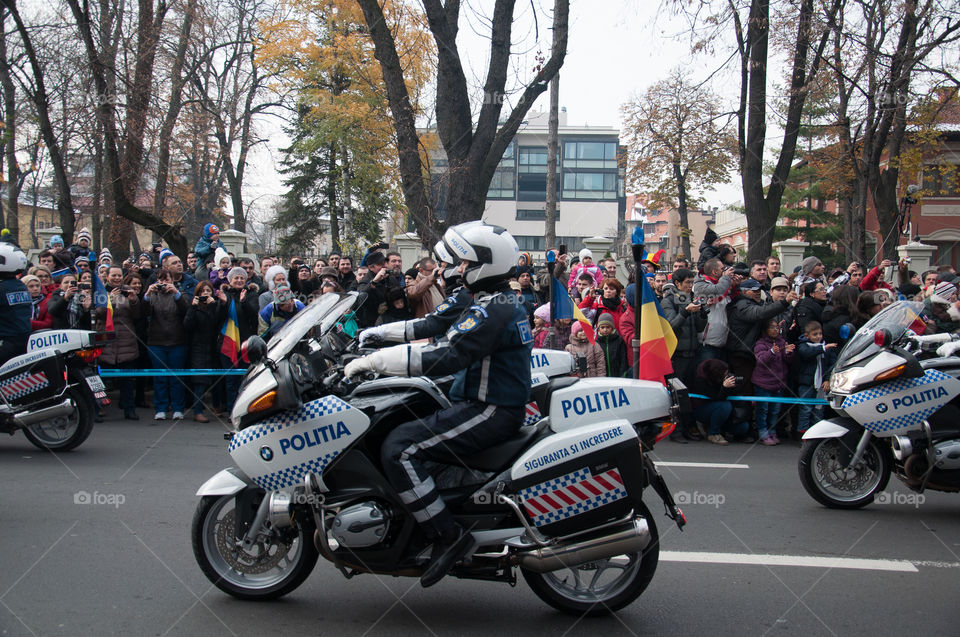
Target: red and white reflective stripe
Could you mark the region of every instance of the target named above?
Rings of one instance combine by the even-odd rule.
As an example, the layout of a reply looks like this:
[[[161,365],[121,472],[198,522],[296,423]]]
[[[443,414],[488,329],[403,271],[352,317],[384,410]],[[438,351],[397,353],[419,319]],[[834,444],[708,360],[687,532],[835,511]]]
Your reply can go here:
[[[570,507],[619,489],[624,482],[617,469],[611,469],[603,473],[584,479],[577,483],[558,488],[550,493],[525,499],[524,503],[529,515],[538,516],[560,509]]]

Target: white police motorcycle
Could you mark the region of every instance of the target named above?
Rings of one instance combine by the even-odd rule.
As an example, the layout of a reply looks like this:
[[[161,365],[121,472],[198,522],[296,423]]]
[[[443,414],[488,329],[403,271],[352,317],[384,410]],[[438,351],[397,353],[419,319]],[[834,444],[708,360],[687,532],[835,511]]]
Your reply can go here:
[[[13,358],[0,366],[0,432],[12,434],[21,429],[29,441],[39,448],[52,451],[66,451],[78,447],[92,432],[94,407],[109,405],[105,386],[98,373],[96,362],[105,344],[114,337],[113,333],[74,329],[37,331],[30,336],[27,353]]]
[[[885,308],[860,329],[841,351],[830,379],[829,403],[838,416],[818,422],[805,433],[798,466],[801,483],[810,496],[827,507],[850,509],[866,506],[884,489],[892,472],[911,490],[960,491],[960,356],[933,356],[932,349],[957,337],[947,334],[918,336],[910,328],[922,313],[924,304],[902,301]]]
[[[340,320],[360,301],[357,293],[324,295],[295,316],[267,343],[252,337],[244,346],[251,364],[232,413],[228,450],[236,466],[219,472],[200,487],[192,528],[193,552],[202,571],[218,588],[238,598],[255,600],[276,598],[298,588],[321,555],[349,578],[364,573],[419,577],[431,551],[427,541],[380,469],[380,447],[393,427],[450,405],[435,382],[427,378],[377,378],[371,374],[355,383],[344,377],[343,366],[361,353],[355,339],[344,333]],[[443,498],[460,525],[471,530],[474,544],[469,557],[451,571],[455,577],[515,584],[517,568],[540,598],[559,609],[580,614],[612,612],[630,603],[646,589],[658,564],[659,542],[655,520],[640,495],[650,485],[664,502],[667,515],[681,527],[685,522],[663,480],[645,453],[671,430],[687,395],[684,388],[626,379],[559,377],[548,381],[545,372],[570,374],[573,357],[542,355],[531,363],[538,381],[534,393],[538,415],[511,439],[465,459],[459,467],[438,465],[433,473]]]

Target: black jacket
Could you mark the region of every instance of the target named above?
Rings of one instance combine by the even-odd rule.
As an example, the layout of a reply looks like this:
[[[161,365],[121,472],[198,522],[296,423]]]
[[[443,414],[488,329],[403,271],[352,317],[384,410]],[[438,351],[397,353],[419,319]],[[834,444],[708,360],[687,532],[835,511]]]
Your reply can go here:
[[[221,300],[218,304],[216,316],[217,336],[219,341],[220,330],[226,321],[231,299],[236,303],[239,336],[241,345],[248,337],[258,334],[259,305],[257,293],[248,290],[243,301],[239,300],[243,289],[236,289],[226,285],[223,289],[227,297],[226,303]]]
[[[753,348],[762,332],[764,323],[769,319],[774,318],[788,309],[790,305],[786,300],[772,302],[764,305],[741,294],[727,306],[728,326],[729,334],[726,345],[727,352],[747,357],[754,358]]]
[[[696,355],[701,346],[698,336],[706,326],[707,316],[705,305],[695,314],[689,313],[685,308],[693,301],[693,294],[680,292],[675,286],[665,287],[664,295],[661,305],[664,314],[671,326],[678,341],[675,355],[691,356]]]
[[[606,365],[606,371],[605,375],[611,377],[628,377],[629,367],[627,353],[627,349],[623,339],[615,329],[611,334],[605,336],[597,335],[596,342],[600,347],[603,352]]]
[[[201,369],[219,368],[220,364],[217,355],[217,346],[220,329],[222,324],[217,322],[217,318],[221,303],[217,300],[212,303],[201,305],[190,305],[184,318],[183,324],[188,336],[188,360],[190,368]]]
[[[803,297],[798,303],[796,307],[796,325],[799,335],[803,335],[806,324],[811,321],[823,322],[822,315],[826,304],[811,297]]]

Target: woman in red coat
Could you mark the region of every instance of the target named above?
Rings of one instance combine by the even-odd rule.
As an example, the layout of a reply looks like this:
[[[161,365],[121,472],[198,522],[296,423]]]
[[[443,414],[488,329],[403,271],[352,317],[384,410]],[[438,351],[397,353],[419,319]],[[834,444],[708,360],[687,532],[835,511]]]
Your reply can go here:
[[[34,275],[26,275],[20,279],[25,284],[30,295],[32,304],[31,315],[31,331],[35,331],[52,328],[53,318],[47,311],[47,306],[50,295],[44,292],[40,279]]]
[[[628,307],[622,297],[623,285],[616,279],[608,278],[603,281],[601,294],[597,295],[589,295],[584,298],[579,305],[580,309],[584,310],[595,327],[601,313],[608,313],[612,315],[615,326],[619,324],[621,317]],[[588,314],[588,310],[593,314]]]

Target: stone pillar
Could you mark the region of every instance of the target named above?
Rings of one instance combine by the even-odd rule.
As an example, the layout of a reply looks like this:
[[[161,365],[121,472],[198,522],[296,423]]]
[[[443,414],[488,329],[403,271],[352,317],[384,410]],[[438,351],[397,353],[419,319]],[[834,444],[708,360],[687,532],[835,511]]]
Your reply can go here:
[[[417,234],[411,232],[393,236],[393,242],[396,247],[396,251],[400,253],[402,260],[402,266],[404,271],[412,267],[422,256],[421,240]]]
[[[594,262],[596,263],[603,259],[605,254],[612,251],[614,240],[604,237],[591,237],[583,240],[584,246],[589,249],[590,249],[593,254]]]
[[[909,258],[912,260],[907,269],[920,273],[931,268],[937,248],[936,246],[929,245],[914,241],[897,247],[897,251],[900,259]]]
[[[247,237],[243,232],[231,229],[226,229],[221,231],[220,236],[220,240],[228,252],[232,253],[238,257],[245,253]]]
[[[787,275],[791,274],[796,267],[801,265],[804,255],[805,250],[811,243],[793,239],[789,239],[780,242],[774,243],[773,246],[778,252],[781,263],[781,271]]]

